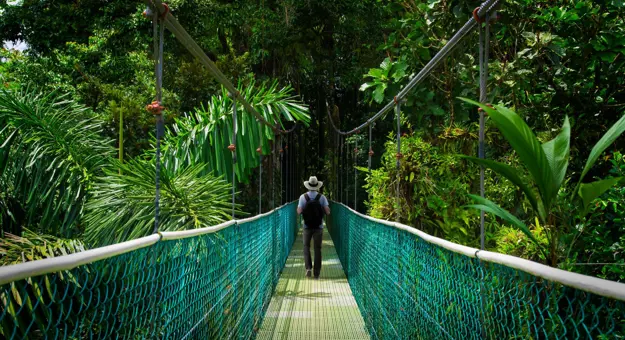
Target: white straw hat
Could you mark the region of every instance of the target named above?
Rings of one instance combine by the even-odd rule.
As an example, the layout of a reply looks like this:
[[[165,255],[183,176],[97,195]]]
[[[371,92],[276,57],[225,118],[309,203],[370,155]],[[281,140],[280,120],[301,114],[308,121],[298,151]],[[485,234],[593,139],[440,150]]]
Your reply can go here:
[[[313,191],[318,191],[318,190],[323,184],[323,182],[322,181],[318,181],[316,177],[315,176],[311,176],[308,181],[306,181],[305,180],[304,185],[308,190]]]

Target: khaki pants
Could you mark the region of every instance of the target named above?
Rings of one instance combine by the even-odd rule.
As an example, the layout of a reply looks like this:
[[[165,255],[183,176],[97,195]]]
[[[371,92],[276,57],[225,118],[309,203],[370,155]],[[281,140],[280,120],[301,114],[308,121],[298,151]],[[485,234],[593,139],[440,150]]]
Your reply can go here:
[[[313,269],[312,261],[311,260],[310,247],[311,239],[314,239],[314,269],[313,272],[315,277],[319,277],[321,268],[322,260],[321,249],[322,245],[322,241],[323,229],[304,229],[303,231],[304,253],[304,257],[306,270]]]

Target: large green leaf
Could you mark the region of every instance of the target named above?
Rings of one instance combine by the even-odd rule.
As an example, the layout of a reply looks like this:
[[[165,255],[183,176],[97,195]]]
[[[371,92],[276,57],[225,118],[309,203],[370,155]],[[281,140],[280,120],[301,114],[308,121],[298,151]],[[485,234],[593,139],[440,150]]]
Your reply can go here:
[[[469,99],[459,98],[462,100],[480,107],[485,111],[519,156],[524,165],[528,170],[535,182],[541,196],[545,211],[549,211],[553,199],[557,194],[557,189],[552,171],[542,146],[528,125],[514,112],[502,106],[495,105],[495,109]]]
[[[377,86],[373,92],[373,98],[375,102],[380,103],[384,100],[384,93],[387,87],[387,84],[383,83]]]
[[[520,230],[525,234],[536,244],[543,254],[547,257],[544,247],[537,240],[526,225],[521,221],[513,215],[493,202],[487,199],[481,197],[477,195],[468,195],[474,200],[480,204],[468,205],[467,207],[483,210],[486,212],[489,212],[501,218],[507,222],[511,223],[512,225]]]
[[[554,189],[558,191],[564,180],[568,166],[570,147],[570,124],[567,116],[562,127],[562,131],[552,140],[543,144],[542,147],[551,168],[554,178]]]
[[[491,169],[509,180],[523,191],[534,209],[539,215],[540,219],[544,221],[546,218],[546,214],[541,202],[537,200],[535,192],[519,177],[516,170],[505,164],[490,160],[469,156],[462,155],[461,157],[469,160],[477,164],[482,165]]]
[[[625,115],[623,115],[604,135],[595,145],[591,151],[591,152],[583,170],[580,178],[578,183],[581,183],[583,179],[590,169],[594,164],[603,151],[617,139],[625,130]]]
[[[232,180],[232,153],[226,148],[231,144],[233,133],[233,102],[227,95],[224,88],[221,94],[213,96],[209,102],[181,118],[177,119],[164,140],[164,165],[173,170],[200,163],[206,164],[205,173],[214,171],[219,175],[224,175],[228,180]],[[239,83],[239,91],[267,121],[282,127],[284,121],[300,122],[307,124],[310,120],[307,108],[291,95],[292,90],[289,86],[279,89],[275,81],[269,86],[262,84],[256,87],[253,81],[245,87]],[[238,181],[246,184],[254,169],[259,166],[259,158],[256,149],[262,144],[264,153],[270,152],[269,145],[274,136],[270,128],[260,124],[254,117],[246,113],[242,105],[237,105],[236,157],[235,172]]]
[[[590,183],[585,183],[580,185],[578,194],[582,199],[584,207],[584,211],[583,215],[586,215],[589,207],[593,200],[601,195],[623,179],[623,177],[616,177],[597,181]]]
[[[373,68],[369,70],[368,75],[369,76],[375,79],[380,79],[383,75],[384,70],[375,68]]]

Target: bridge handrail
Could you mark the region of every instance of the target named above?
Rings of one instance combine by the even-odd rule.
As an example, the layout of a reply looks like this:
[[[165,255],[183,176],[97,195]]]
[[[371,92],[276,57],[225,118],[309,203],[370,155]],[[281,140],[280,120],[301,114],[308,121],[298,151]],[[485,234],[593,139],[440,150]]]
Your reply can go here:
[[[625,283],[621,283],[585,275],[547,266],[533,261],[527,260],[512,256],[499,253],[481,250],[474,248],[457,244],[428,234],[415,228],[399,223],[375,218],[362,214],[343,204],[338,202],[332,202],[341,205],[349,210],[353,213],[365,219],[406,231],[419,237],[429,243],[437,245],[450,251],[486,262],[499,264],[522,271],[535,276],[573,288],[605,297],[622,301],[625,301]]]
[[[92,263],[124,254],[132,251],[151,246],[159,242],[164,241],[183,239],[216,232],[234,225],[247,223],[271,214],[289,204],[288,203],[262,214],[248,218],[228,221],[214,226],[196,229],[180,231],[161,232],[133,240],[87,250],[82,252],[55,257],[6,266],[0,267],[0,286],[12,282],[24,279],[48,274],[56,272],[70,270],[83,265]]]

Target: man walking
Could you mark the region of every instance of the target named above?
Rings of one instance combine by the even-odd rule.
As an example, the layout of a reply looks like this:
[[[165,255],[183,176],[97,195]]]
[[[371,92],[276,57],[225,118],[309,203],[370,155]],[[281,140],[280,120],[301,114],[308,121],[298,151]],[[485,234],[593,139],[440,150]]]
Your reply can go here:
[[[298,215],[302,214],[304,221],[303,240],[304,238],[304,256],[306,272],[306,276],[310,277],[313,270],[313,266],[311,262],[310,245],[312,238],[314,241],[314,250],[315,254],[314,261],[314,276],[317,280],[320,274],[322,258],[321,254],[323,227],[323,215],[330,215],[330,211],[329,204],[325,196],[321,195],[318,191],[323,184],[323,181],[318,181],[315,176],[311,176],[308,181],[304,181],[304,185],[308,190],[308,192],[300,196],[297,211]]]

